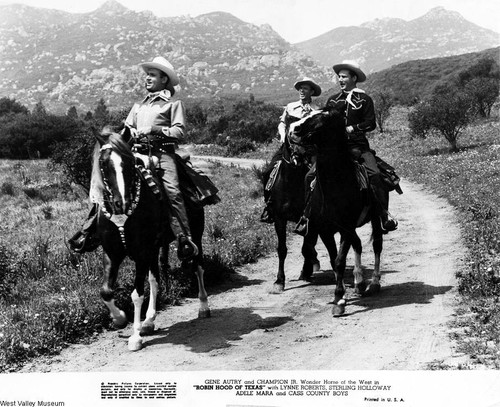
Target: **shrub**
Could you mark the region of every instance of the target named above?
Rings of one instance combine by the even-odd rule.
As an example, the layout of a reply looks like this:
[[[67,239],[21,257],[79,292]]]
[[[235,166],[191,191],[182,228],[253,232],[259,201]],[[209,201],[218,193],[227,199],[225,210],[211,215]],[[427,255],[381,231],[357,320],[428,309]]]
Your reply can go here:
[[[13,196],[15,195],[15,191],[14,184],[11,182],[5,181],[5,183],[4,181],[0,187],[0,190],[1,194],[6,195]]]

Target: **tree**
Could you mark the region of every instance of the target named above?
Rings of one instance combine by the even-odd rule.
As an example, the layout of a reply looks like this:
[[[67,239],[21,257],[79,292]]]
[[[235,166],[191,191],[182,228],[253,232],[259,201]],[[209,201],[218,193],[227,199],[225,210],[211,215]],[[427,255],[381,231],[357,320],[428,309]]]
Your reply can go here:
[[[71,106],[68,110],[66,114],[68,118],[77,119],[78,117],[78,115],[77,110],[75,106]]]
[[[109,112],[105,102],[103,98],[101,98],[98,103],[94,111],[93,117],[97,122],[103,126],[108,123],[110,118],[109,116]]]
[[[374,99],[376,121],[378,126],[381,133],[385,131],[384,125],[386,121],[390,115],[390,110],[394,103],[394,95],[389,91],[380,90],[372,93],[373,101]]]
[[[489,117],[491,113],[491,110],[498,96],[500,89],[499,80],[494,78],[474,78],[465,84],[465,88],[466,92],[471,95],[474,101],[475,107],[480,117]]]
[[[0,99],[0,117],[1,117],[8,114],[28,114],[28,109],[13,99],[11,99],[7,97],[4,97]]]
[[[474,109],[472,97],[454,84],[447,84],[436,88],[433,93],[430,99],[419,104],[408,118],[410,129],[414,135],[425,136],[432,128],[441,133],[450,144],[450,151],[457,151],[457,141],[458,137],[465,127],[472,121]]]
[[[470,67],[464,70],[458,74],[458,84],[462,87],[471,95],[477,112],[482,117],[489,117],[492,107],[498,96],[500,88],[500,69],[496,61],[490,57],[483,57]]]

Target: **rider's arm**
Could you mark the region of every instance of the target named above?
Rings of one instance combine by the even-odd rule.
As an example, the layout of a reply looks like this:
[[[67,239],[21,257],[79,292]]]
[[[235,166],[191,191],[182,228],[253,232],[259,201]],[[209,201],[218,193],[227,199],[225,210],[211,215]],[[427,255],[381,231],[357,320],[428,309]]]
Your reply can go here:
[[[280,142],[282,143],[284,142],[286,137],[287,119],[287,109],[285,108],[280,118],[280,121],[278,127],[278,131],[280,138]]]
[[[185,121],[185,109],[182,101],[178,100],[170,104],[166,113],[165,114],[169,116],[165,121],[169,124],[165,126],[157,125],[153,125],[151,131],[152,135],[157,139],[161,141],[172,142],[178,142],[184,137]]]

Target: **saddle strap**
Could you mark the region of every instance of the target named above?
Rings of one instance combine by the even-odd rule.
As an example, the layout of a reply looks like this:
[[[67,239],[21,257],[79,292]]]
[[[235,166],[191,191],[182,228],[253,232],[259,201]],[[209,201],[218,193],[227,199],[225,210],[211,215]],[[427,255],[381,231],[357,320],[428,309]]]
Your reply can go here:
[[[155,180],[153,174],[152,176],[151,170],[147,169],[142,166],[138,166],[136,167],[141,177],[146,183],[148,186],[153,192],[156,195],[161,199],[162,194],[160,188]]]
[[[271,172],[267,183],[266,184],[265,189],[266,191],[270,191],[272,188],[276,180],[278,172],[282,162],[282,160],[280,160],[276,162]]]

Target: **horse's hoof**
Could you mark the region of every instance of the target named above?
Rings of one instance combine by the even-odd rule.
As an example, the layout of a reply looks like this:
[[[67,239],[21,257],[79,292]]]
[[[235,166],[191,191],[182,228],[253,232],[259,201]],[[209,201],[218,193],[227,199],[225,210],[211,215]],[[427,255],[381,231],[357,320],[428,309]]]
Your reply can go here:
[[[381,285],[377,283],[373,283],[369,285],[367,292],[367,294],[371,295],[373,294],[377,294],[379,293],[381,289]]]
[[[313,273],[319,272],[321,269],[320,264],[321,263],[317,262],[313,264]]]
[[[138,335],[134,335],[130,337],[128,341],[128,349],[131,351],[136,351],[141,350],[143,346],[143,342],[141,337]]]
[[[360,295],[364,294],[367,288],[367,286],[365,282],[363,281],[360,283],[355,285],[354,292],[356,294]]]
[[[203,319],[212,317],[211,316],[211,314],[210,309],[206,309],[204,310],[199,310],[198,314],[198,318]]]
[[[269,291],[270,294],[280,294],[284,292],[284,284],[279,283],[275,283],[271,289]]]
[[[338,303],[334,303],[332,309],[332,313],[333,317],[338,317],[344,315],[345,311],[346,304],[345,300],[341,299],[343,300],[338,301]]]
[[[313,280],[312,273],[305,273],[302,271],[298,279],[299,280],[308,282],[312,282]]]
[[[122,329],[126,327],[128,323],[128,320],[124,312],[122,311],[120,311],[120,313],[119,317],[115,318],[113,318],[113,324],[114,328],[118,329]]]
[[[144,322],[141,327],[140,334],[141,336],[145,336],[153,334],[155,329],[155,326],[153,322]]]

